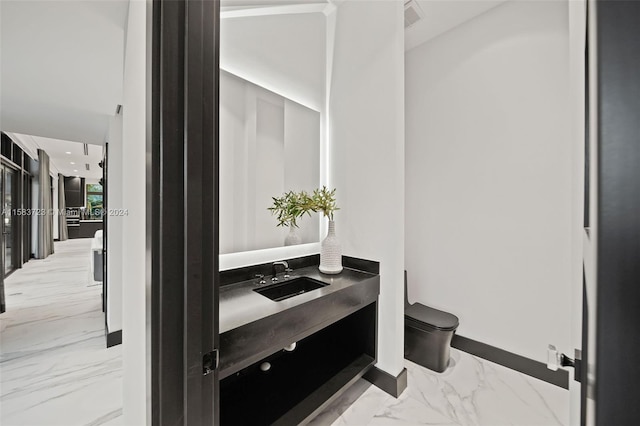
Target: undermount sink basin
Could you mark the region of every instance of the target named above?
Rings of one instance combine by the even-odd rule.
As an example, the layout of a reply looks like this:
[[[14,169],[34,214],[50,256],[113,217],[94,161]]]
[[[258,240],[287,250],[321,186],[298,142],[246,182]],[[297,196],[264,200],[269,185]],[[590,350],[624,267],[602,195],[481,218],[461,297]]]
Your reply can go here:
[[[280,301],[329,285],[329,284],[307,277],[300,277],[288,280],[269,285],[261,288],[254,289],[254,291],[274,301]]]

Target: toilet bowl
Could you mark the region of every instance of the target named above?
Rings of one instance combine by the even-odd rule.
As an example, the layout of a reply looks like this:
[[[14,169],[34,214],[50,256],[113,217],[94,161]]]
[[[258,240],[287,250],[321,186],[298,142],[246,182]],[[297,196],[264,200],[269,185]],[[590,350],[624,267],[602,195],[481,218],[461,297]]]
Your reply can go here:
[[[419,303],[409,304],[406,295],[406,277],[405,279],[405,358],[420,365],[437,372],[444,372],[449,364],[451,340],[459,324],[458,318],[454,315]]]

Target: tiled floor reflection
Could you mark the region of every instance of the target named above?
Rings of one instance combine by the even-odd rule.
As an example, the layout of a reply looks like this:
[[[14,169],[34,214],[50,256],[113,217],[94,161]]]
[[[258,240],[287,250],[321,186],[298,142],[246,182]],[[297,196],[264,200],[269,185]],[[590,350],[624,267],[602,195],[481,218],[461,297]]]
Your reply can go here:
[[[7,278],[5,284],[7,311],[0,316],[0,422],[3,426],[24,425],[34,426],[55,425],[90,425],[117,424],[122,418],[122,382],[121,345],[106,349],[104,330],[104,314],[101,307],[101,286],[91,286],[89,274],[90,239],[76,239],[55,243],[55,253],[44,260],[31,260]]]
[[[408,388],[397,400],[362,379],[313,421],[311,425],[386,425],[472,425],[487,426],[510,425],[526,426],[569,425],[569,391],[459,351],[452,349],[452,363],[444,373],[436,373],[405,360],[408,371]]]

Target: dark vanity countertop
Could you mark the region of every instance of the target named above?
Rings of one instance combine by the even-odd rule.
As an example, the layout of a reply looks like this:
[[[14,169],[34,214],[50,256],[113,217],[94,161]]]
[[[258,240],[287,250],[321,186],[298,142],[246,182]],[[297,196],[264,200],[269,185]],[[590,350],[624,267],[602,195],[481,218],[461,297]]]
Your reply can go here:
[[[379,275],[348,268],[344,268],[340,274],[332,275],[322,274],[315,265],[295,270],[291,274],[291,279],[303,276],[315,279],[330,284],[321,288],[277,302],[257,293],[253,289],[271,285],[270,277],[266,277],[267,284],[259,284],[257,278],[222,287],[219,296],[220,320],[219,333],[223,333],[245,325],[299,306],[350,287],[367,280],[378,277]],[[280,275],[280,282],[284,282]]]
[[[252,290],[272,284],[267,276],[267,284],[258,284],[258,278],[224,286],[220,288],[220,328],[220,369],[219,378],[223,379],[271,355],[292,343],[300,340],[376,301],[379,293],[380,276],[377,274],[345,267],[341,273],[336,275],[321,274],[317,265],[299,268],[292,273],[290,279],[303,276],[325,282],[327,286],[277,302]]]

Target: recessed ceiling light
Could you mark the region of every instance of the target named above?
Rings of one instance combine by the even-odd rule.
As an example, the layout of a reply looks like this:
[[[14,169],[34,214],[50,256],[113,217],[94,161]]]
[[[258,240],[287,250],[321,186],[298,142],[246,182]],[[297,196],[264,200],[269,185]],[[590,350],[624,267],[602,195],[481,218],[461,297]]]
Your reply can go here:
[[[75,165],[75,162],[70,162],[71,165]]]
[[[66,154],[71,154],[71,152],[66,152]]]
[[[74,172],[78,172],[79,171],[74,169]]]

